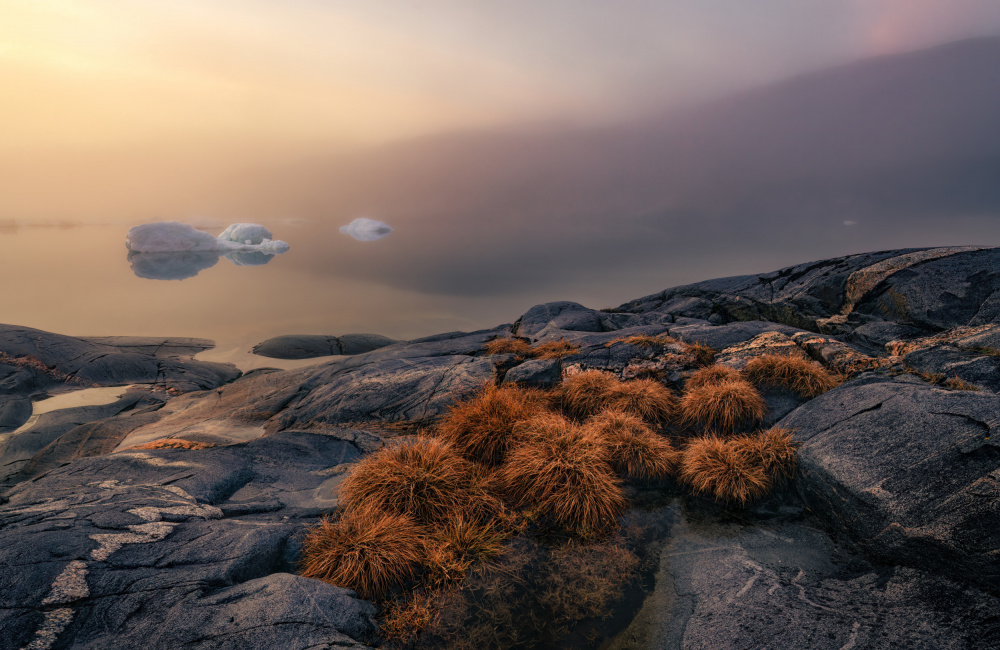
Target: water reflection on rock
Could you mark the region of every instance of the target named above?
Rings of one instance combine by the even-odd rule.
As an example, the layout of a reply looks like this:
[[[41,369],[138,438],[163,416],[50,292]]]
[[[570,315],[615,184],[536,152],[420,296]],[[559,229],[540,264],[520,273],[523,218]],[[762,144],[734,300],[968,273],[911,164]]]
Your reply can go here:
[[[141,253],[130,251],[127,258],[134,274],[139,278],[161,280],[181,280],[193,277],[203,270],[215,265],[221,256],[238,266],[259,266],[269,263],[275,255],[259,251],[235,251],[224,254],[218,251],[181,251],[175,252]]]

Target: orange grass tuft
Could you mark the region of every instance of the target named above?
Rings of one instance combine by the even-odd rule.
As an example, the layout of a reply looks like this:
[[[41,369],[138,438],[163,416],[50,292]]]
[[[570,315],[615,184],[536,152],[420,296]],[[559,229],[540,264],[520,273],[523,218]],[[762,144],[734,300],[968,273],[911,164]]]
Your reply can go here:
[[[503,337],[488,341],[485,345],[485,349],[488,355],[507,354],[513,354],[522,358],[526,358],[532,354],[532,348],[530,344],[526,339],[511,337]]]
[[[631,381],[618,383],[610,388],[607,404],[607,408],[619,410],[639,417],[651,424],[664,424],[676,418],[679,410],[679,400],[671,391],[658,381],[653,379],[636,379]]]
[[[735,444],[719,437],[712,435],[692,439],[682,454],[680,472],[681,480],[690,486],[695,493],[708,495],[720,502],[744,505],[764,495],[771,488],[771,483],[761,464],[755,462]]]
[[[574,354],[580,350],[580,345],[568,342],[563,339],[556,341],[550,341],[538,344],[532,348],[531,356],[542,359],[560,359]]]
[[[696,364],[700,366],[710,366],[714,361],[717,351],[713,348],[705,344],[696,341],[695,343],[686,345],[686,350],[695,357]]]
[[[546,410],[545,396],[539,392],[515,386],[497,387],[488,383],[479,395],[470,400],[453,405],[446,416],[437,426],[436,436],[452,444],[464,458],[491,465],[499,465],[504,459],[511,444],[514,424]]]
[[[794,474],[797,462],[797,451],[798,443],[792,439],[793,430],[777,426],[755,434],[734,439],[732,443],[738,451],[748,456],[752,462],[759,465],[772,482],[777,482],[783,479],[791,478]]]
[[[715,385],[728,380],[736,380],[741,378],[740,372],[731,367],[720,364],[715,364],[703,368],[693,373],[687,380],[685,384],[685,389],[690,390],[708,385]]]
[[[476,495],[474,469],[471,463],[460,456],[446,443],[435,439],[417,438],[410,442],[385,448],[361,460],[353,471],[342,483],[339,496],[341,505],[346,509],[381,509],[391,514],[408,515],[421,523],[431,523],[444,520],[474,503]]]
[[[322,580],[335,585],[356,590],[362,598],[370,599],[384,596],[394,587],[401,585],[412,576],[416,567],[424,555],[425,536],[423,531],[412,518],[404,515],[393,515],[373,509],[346,511],[336,522],[326,519],[307,533],[303,541],[300,571],[303,576]]]
[[[643,420],[633,415],[617,410],[608,410],[588,420],[584,429],[604,444],[608,461],[619,476],[640,481],[665,480],[675,472],[680,457],[667,440],[653,432]]]
[[[612,374],[596,370],[588,370],[564,379],[559,389],[559,400],[563,410],[568,416],[583,420],[598,413],[606,408],[609,404],[615,388],[620,382]]]
[[[421,631],[436,622],[440,614],[435,594],[428,594],[415,592],[400,601],[393,601],[387,608],[380,622],[380,633],[385,639],[402,644],[409,644],[413,642]]]
[[[427,555],[424,563],[427,569],[423,577],[424,583],[436,587],[447,587],[461,583],[467,573],[472,567],[480,566],[500,555],[509,531],[504,530],[501,523],[459,516],[451,520],[443,527],[433,532],[427,548]]]
[[[522,358],[559,359],[574,354],[579,351],[580,345],[568,342],[564,339],[542,343],[532,346],[527,339],[515,337],[495,338],[485,344],[485,349],[488,355],[505,354],[513,354],[517,357]]]
[[[509,453],[508,460],[500,470],[506,484],[508,493],[517,505],[531,507],[565,528],[586,535],[600,532],[614,525],[616,517],[624,511],[627,503],[619,482],[605,458],[606,453],[602,444],[582,428],[571,425],[568,430],[553,436],[533,435]]]
[[[757,390],[748,381],[736,380],[714,385],[707,385],[685,391],[681,403],[682,420],[689,425],[699,425],[708,430],[732,433],[745,426],[758,424],[767,415],[767,405]]]
[[[817,363],[800,357],[775,354],[766,354],[751,359],[744,368],[742,372],[745,379],[757,385],[768,385],[786,388],[806,398],[813,398],[837,386],[838,381]]]

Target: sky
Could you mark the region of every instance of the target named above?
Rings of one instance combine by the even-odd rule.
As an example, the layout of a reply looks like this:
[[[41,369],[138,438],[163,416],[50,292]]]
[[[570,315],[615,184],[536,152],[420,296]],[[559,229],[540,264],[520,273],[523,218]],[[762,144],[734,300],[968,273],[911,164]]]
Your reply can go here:
[[[507,0],[503,2],[326,0],[3,0],[0,5],[0,156],[46,157],[72,149],[109,149],[155,143],[287,148],[361,146],[429,133],[525,122],[599,122],[681,106],[797,73],[873,55],[903,51],[968,36],[1000,33],[1000,3],[995,0],[626,0]]]

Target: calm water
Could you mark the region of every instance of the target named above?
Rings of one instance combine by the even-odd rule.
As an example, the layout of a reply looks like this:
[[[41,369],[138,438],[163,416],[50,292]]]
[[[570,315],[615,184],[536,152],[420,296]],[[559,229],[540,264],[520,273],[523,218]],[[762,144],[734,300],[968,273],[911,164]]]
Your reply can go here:
[[[4,278],[0,322],[23,325],[70,335],[192,336],[214,339],[218,347],[198,358],[229,361],[245,369],[265,365],[303,365],[255,357],[248,352],[255,343],[279,334],[337,334],[373,332],[404,340],[456,329],[471,330],[513,321],[531,305],[554,299],[578,299],[600,307],[618,304],[662,283],[651,283],[641,289],[611,282],[571,291],[539,279],[538,286],[526,283],[511,287],[491,287],[482,294],[426,292],[419,287],[391,286],[370,265],[407,255],[405,233],[395,233],[380,241],[358,242],[338,232],[336,227],[322,228],[279,223],[269,224],[276,237],[291,243],[291,250],[259,266],[238,266],[224,257],[195,276],[182,280],[155,280],[135,276],[124,243],[128,225],[87,225],[72,227],[27,227],[0,229],[0,273]],[[402,276],[404,285],[420,274],[418,269]],[[441,251],[428,251],[441,264]],[[460,269],[445,272],[461,275]]]
[[[20,227],[8,224],[0,229],[0,273],[4,279],[0,321],[72,335],[192,336],[216,340],[217,348],[198,357],[232,362],[244,369],[266,365],[296,366],[311,362],[282,362],[256,357],[248,352],[255,343],[280,334],[342,334],[368,331],[404,340],[452,330],[474,330],[513,321],[535,303],[570,299],[594,308],[608,307],[675,285],[716,277],[773,270],[788,264],[883,248],[991,242],[982,233],[996,239],[995,220],[952,222],[952,231],[943,239],[940,223],[868,232],[861,226],[846,227],[834,216],[773,235],[749,222],[725,228],[700,220],[674,227],[653,219],[608,220],[555,219],[545,224],[487,217],[393,221],[393,233],[376,241],[357,241],[337,230],[350,220],[292,219],[258,220],[291,245],[290,251],[258,266],[242,266],[224,258],[185,280],[159,280],[136,277],[123,242],[130,224]],[[204,229],[216,235],[226,224]]]

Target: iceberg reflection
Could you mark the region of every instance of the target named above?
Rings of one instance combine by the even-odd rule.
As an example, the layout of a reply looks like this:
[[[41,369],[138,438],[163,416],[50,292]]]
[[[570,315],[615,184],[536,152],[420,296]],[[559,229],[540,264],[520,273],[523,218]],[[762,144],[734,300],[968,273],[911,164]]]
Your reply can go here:
[[[342,234],[346,234],[358,241],[374,241],[383,238],[389,234],[394,230],[388,225],[383,222],[366,218],[356,218],[349,224],[338,229]]]

